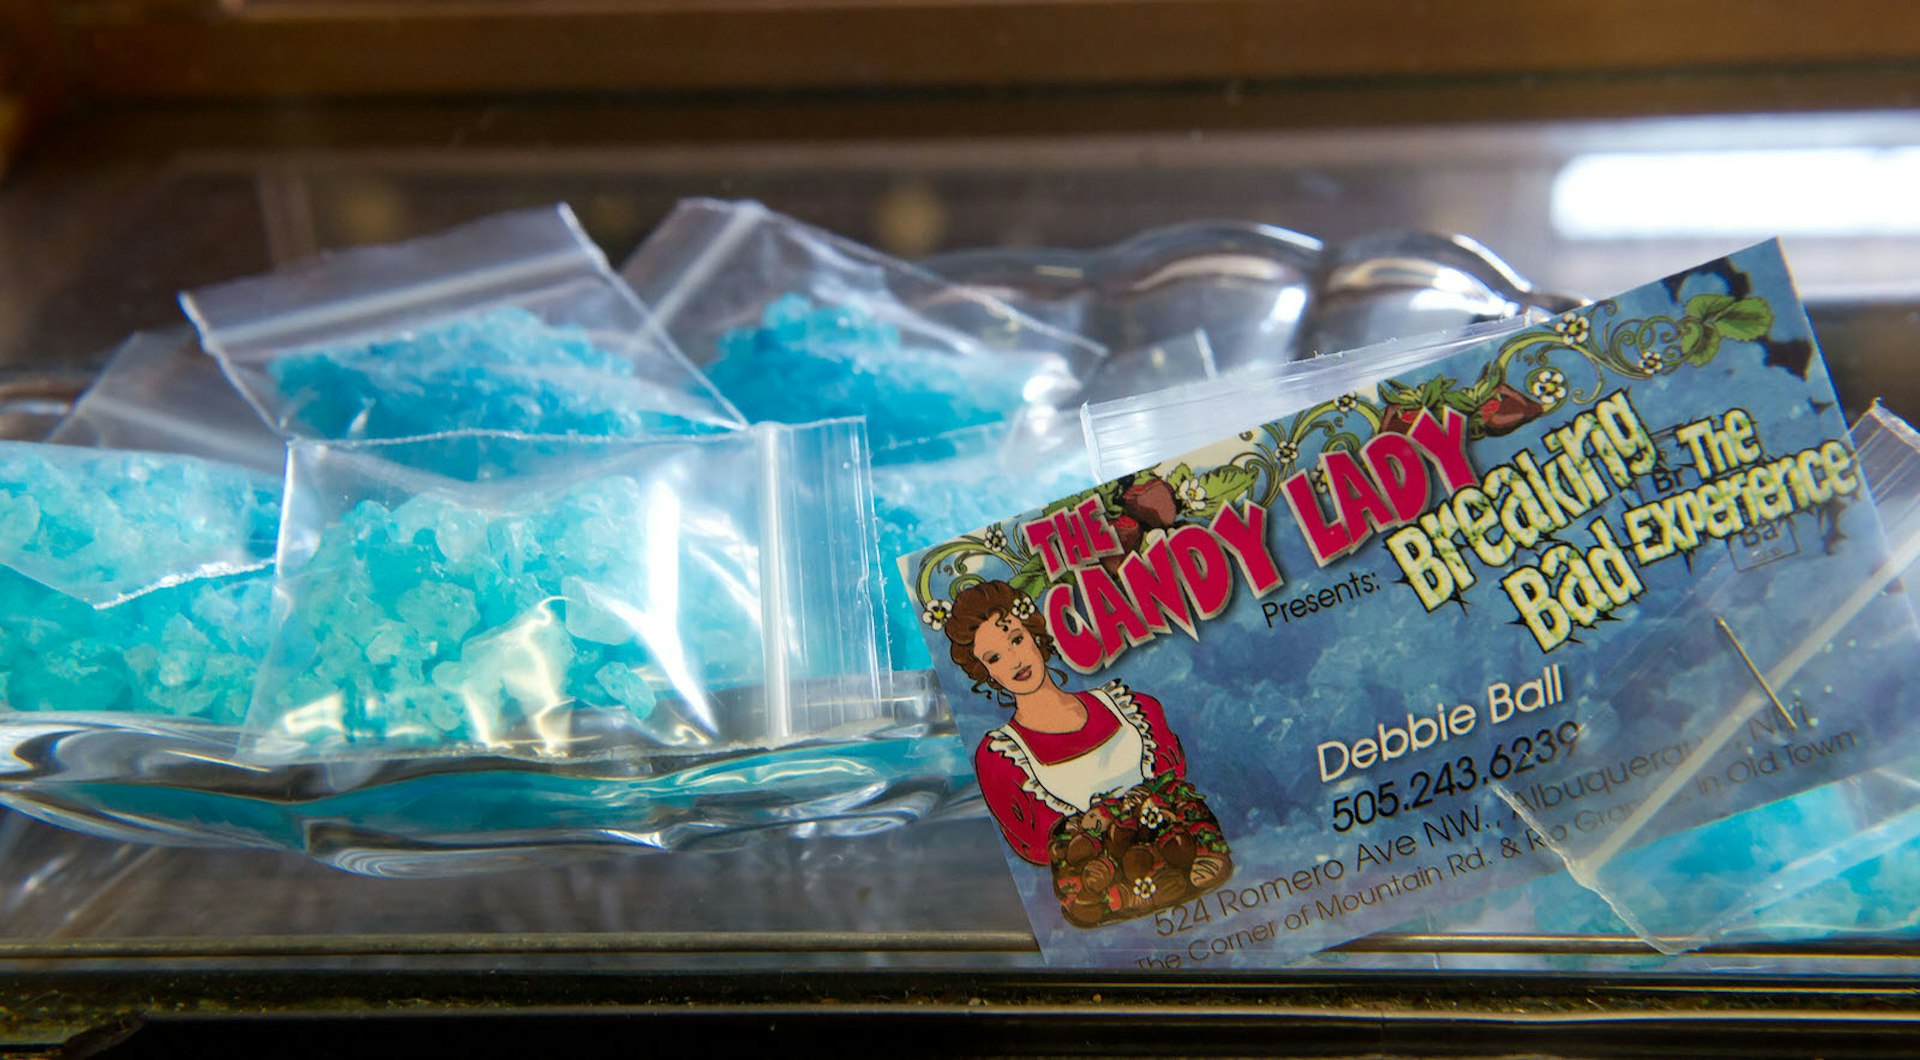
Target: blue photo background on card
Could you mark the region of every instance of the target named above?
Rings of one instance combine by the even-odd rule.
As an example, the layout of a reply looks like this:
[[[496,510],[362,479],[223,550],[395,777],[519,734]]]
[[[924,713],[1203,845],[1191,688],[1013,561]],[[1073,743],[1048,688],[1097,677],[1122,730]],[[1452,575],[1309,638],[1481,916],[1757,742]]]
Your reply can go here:
[[[1790,656],[1887,557],[1887,545],[1848,448],[1845,423],[1777,246],[1765,244],[1515,335],[1499,336],[1410,375],[1331,401],[902,559],[933,659],[1009,845],[1012,870],[1047,959],[1067,965],[1209,968],[1273,965],[1550,870],[1569,849],[1636,845],[1874,767],[1899,726],[1896,692],[1916,670],[1913,612],[1899,597],[1868,594],[1838,637],[1773,688],[1795,726],[1756,711],[1733,738],[1712,734],[1760,670]],[[1183,796],[1086,784],[1091,762],[1124,759],[1135,730],[1148,745],[1178,743],[1184,780],[1206,805],[1230,854],[1181,838]],[[1775,749],[1784,763],[1815,743],[1828,749],[1802,764],[1709,789],[1697,776],[1731,776]],[[1021,666],[1020,630],[1044,631],[1053,648],[1046,677]],[[1014,589],[1019,616],[979,615],[984,584]],[[1683,774],[1691,789],[1664,795],[1654,821],[1632,819],[1635,805]],[[1153,779],[1166,754],[1108,770],[1116,784]],[[1115,700],[1153,702],[1163,714],[1131,728]],[[1522,819],[1529,798],[1554,801],[1543,834]],[[1728,648],[1731,629],[1755,664]]]

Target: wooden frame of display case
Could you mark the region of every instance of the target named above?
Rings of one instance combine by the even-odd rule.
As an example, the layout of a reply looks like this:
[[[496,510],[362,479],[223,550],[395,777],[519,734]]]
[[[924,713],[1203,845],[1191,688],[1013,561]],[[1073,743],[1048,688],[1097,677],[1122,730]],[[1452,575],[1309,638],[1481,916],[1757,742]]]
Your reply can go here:
[[[1444,3],[1399,0],[483,0],[12,0],[34,31],[18,48],[30,56],[56,57],[69,85],[100,98],[317,96],[1044,85],[1167,84],[1230,81],[1426,78],[1502,74],[1551,76],[1743,68],[1859,67],[1920,59],[1920,24],[1901,0],[1828,0],[1814,7],[1797,0],[1450,0]]]

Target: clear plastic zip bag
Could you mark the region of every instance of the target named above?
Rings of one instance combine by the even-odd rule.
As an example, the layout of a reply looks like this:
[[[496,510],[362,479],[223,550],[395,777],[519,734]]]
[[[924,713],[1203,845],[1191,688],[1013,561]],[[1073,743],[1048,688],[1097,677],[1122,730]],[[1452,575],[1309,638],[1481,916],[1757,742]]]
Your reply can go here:
[[[284,472],[285,443],[233,387],[216,362],[201,349],[191,329],[183,326],[160,331],[136,333],[117,346],[99,374],[46,439],[53,444],[84,447],[142,450],[195,456],[250,468],[277,480]]]
[[[279,513],[277,481],[243,467],[183,455],[20,442],[0,442],[0,564],[57,592],[102,609],[186,581],[258,570],[271,565]]]
[[[0,620],[0,742],[32,741],[53,714],[84,730],[130,726],[153,732],[241,723],[266,642],[284,446],[195,344],[189,329],[130,336],[42,444],[0,443]]]
[[[1011,422],[964,428],[875,452],[874,486],[880,545],[879,577],[884,587],[887,636],[895,670],[923,670],[933,665],[919,628],[924,618],[900,583],[897,558],[1006,516],[1095,485],[1078,416],[1043,406],[1020,412]],[[1095,391],[1114,395],[1134,393],[1150,384],[1211,378],[1215,372],[1205,332],[1195,331],[1113,356],[1102,364],[1091,385]]]
[[[237,727],[246,716],[260,659],[264,656],[272,585],[270,569],[184,582],[99,609],[0,567],[0,738],[11,747],[20,713],[137,715],[150,719]]]
[[[1853,425],[1850,432],[1858,465],[1869,486],[1876,509],[1890,541],[1898,541],[1920,524],[1920,433],[1907,422],[1877,403]]]
[[[1003,302],[750,202],[683,200],[621,268],[657,320],[721,392],[751,421],[800,422],[827,416],[865,415],[877,450],[957,429],[1007,420],[1023,406],[1073,404],[1105,353],[1101,346],[1021,314]]]
[[[265,642],[273,549],[279,514],[279,482],[256,471],[184,455],[0,441],[0,709],[8,727],[18,723],[9,713],[128,714],[231,725],[243,718]]]
[[[716,435],[594,440],[470,431],[410,441],[292,444],[271,646],[248,722],[263,760],[467,751],[547,760],[624,753],[653,758],[762,747],[886,726],[876,639],[867,451],[858,422],[836,421],[800,427],[768,426]]]
[[[560,435],[617,436],[726,430],[743,425],[737,413],[694,371],[562,205],[497,215],[414,241],[324,254],[277,272],[185,292],[180,299],[206,347],[269,424],[286,436],[356,440],[414,437],[466,428]]]
[[[1920,672],[1913,604],[1903,585],[1920,556],[1919,455],[1911,430],[1878,409],[1853,431],[1858,451],[1822,446],[1797,480],[1832,498],[1691,555],[1685,575],[1695,588],[1667,613],[1634,617],[1642,635],[1584,683],[1576,754],[1545,762],[1532,755],[1527,772],[1496,779],[1495,790],[1527,828],[1527,844],[1556,853],[1574,879],[1604,900],[1621,920],[1662,952],[1683,952],[1729,936],[1777,933],[1800,918],[1796,904],[1826,909],[1829,930],[1862,930],[1873,905],[1861,902],[1844,925],[1831,895],[1852,893],[1852,883],[1833,880],[1920,839],[1920,761],[1911,750],[1917,734],[1908,697]]]
[[[1103,361],[1078,399],[1084,404],[1117,400],[1183,385],[1217,379],[1220,374],[1208,331],[1195,329],[1127,350],[1116,350]]]
[[[897,558],[1007,516],[1094,485],[1077,421],[1068,414],[1040,410],[1020,417],[1013,424],[968,428],[876,453],[873,475],[875,507],[880,545],[878,574],[884,589],[886,628],[894,670],[928,670],[933,664],[920,628],[926,619],[901,581]]]
[[[1536,309],[1517,317],[1478,324],[1459,330],[1395,340],[1303,361],[1246,369],[1153,392],[1086,404],[1082,409],[1083,426],[1097,475],[1104,481],[1188,452],[1215,441],[1230,429],[1254,427],[1342,395],[1368,389],[1393,376],[1411,372],[1503,334],[1535,325],[1546,317]]]

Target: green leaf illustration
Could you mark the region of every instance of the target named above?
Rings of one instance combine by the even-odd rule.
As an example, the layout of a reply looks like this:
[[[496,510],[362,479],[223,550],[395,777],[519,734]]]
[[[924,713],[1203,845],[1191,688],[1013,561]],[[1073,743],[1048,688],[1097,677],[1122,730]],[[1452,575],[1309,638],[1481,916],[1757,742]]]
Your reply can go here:
[[[1027,561],[1009,580],[1010,585],[1016,590],[1038,600],[1048,587],[1049,579],[1041,556],[1035,552]]]
[[[1345,450],[1351,452],[1358,452],[1364,443],[1360,436],[1356,433],[1351,431],[1338,431],[1330,434],[1322,449],[1323,453],[1333,451]]]
[[[1221,466],[1198,476],[1199,485],[1205,492],[1206,501],[1201,516],[1210,519],[1219,512],[1224,505],[1239,498],[1252,488],[1258,478],[1257,471],[1244,467],[1230,464]]]
[[[1685,311],[1688,316],[1704,319],[1733,305],[1737,301],[1732,295],[1707,293],[1696,295],[1688,300]]]
[[[1111,510],[1114,506],[1117,487],[1114,483],[1104,483],[1099,486],[1072,494],[1046,505],[1041,512],[1044,516],[1075,508],[1087,498],[1097,496],[1101,498],[1104,506]]]
[[[1181,463],[1163,476],[1166,482],[1177,491],[1182,484],[1193,477],[1193,472],[1187,464]]]
[[[1084,499],[1094,494],[1094,490],[1084,490],[1059,499],[1046,505],[1042,510],[1042,515],[1049,515],[1074,508]]]
[[[1420,393],[1417,389],[1389,379],[1381,381],[1378,385],[1380,394],[1385,402],[1391,405],[1418,406],[1420,402]]]
[[[1767,334],[1774,320],[1771,308],[1765,299],[1756,297],[1735,300],[1731,295],[1701,294],[1689,299],[1686,308],[1687,315],[1701,320],[1707,328],[1722,338],[1737,341],[1753,341]]]
[[[1695,365],[1703,365],[1711,361],[1717,354],[1723,333],[1711,327],[1703,328],[1699,338],[1686,349],[1684,356],[1686,362]]]

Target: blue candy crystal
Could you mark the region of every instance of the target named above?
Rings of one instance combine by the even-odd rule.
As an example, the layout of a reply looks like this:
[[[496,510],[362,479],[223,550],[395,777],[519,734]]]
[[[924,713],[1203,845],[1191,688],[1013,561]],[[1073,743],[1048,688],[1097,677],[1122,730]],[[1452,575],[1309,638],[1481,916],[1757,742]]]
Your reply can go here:
[[[468,745],[563,750],[569,711],[581,708],[612,709],[643,720],[671,680],[647,645],[646,573],[633,535],[645,523],[642,487],[629,477],[606,477],[577,483],[532,510],[514,513],[481,510],[448,496],[423,492],[392,508],[363,500],[320,531],[309,559],[283,573],[290,613],[277,633],[273,672],[264,682],[254,722],[322,750],[339,751],[353,745]]]
[[[480,620],[474,592],[461,586],[437,582],[427,582],[401,593],[395,604],[395,615],[430,643],[457,642]],[[449,554],[462,554],[456,544]]]
[[[185,456],[0,442],[0,676],[0,707],[17,711],[125,712],[237,724],[244,716],[265,642],[271,597],[271,564],[279,514],[278,483],[244,469]]]
[[[622,644],[632,640],[636,634],[631,621],[622,619],[618,612],[620,605],[597,587],[577,577],[563,578],[562,591],[568,603],[565,616],[565,626],[570,635],[580,640],[601,644]]]
[[[269,571],[197,580],[151,592],[101,610],[11,571],[0,569],[0,707],[18,711],[110,711],[198,720],[223,725],[239,725],[246,715],[260,658],[264,655],[273,581]]]
[[[271,562],[278,530],[279,483],[250,470],[186,456],[0,441],[0,565],[96,606],[112,605],[153,589],[193,579],[256,569]]]
[[[710,382],[751,421],[793,423],[865,415],[870,442],[878,449],[959,428],[1005,420],[1021,407],[1031,370],[996,357],[912,347],[903,343],[898,329],[852,306],[817,306],[801,295],[789,294],[766,306],[759,327],[730,330],[719,339],[717,360],[705,367]]]
[[[630,361],[597,346],[585,328],[549,324],[527,310],[509,308],[361,343],[285,354],[272,361],[268,369],[280,397],[279,426],[304,438],[383,439],[425,436],[458,429],[490,429],[550,435],[629,436],[646,433],[704,433],[736,426],[717,407],[638,377]]]
[[[600,667],[595,674],[595,682],[604,693],[625,706],[638,717],[646,717],[651,713],[657,698],[651,686],[638,668],[615,662]]]

